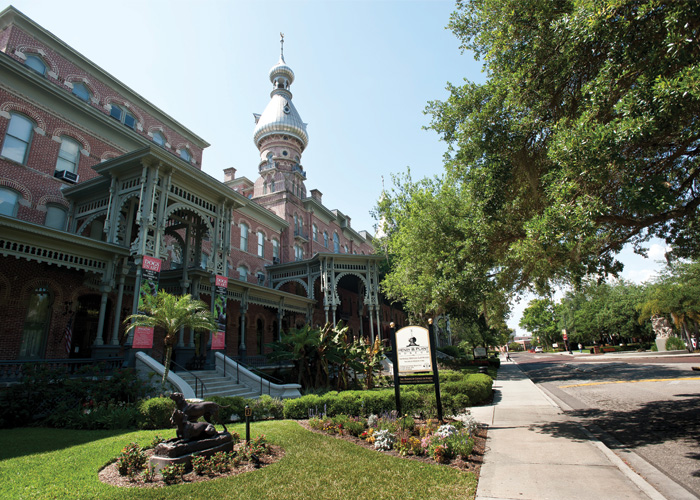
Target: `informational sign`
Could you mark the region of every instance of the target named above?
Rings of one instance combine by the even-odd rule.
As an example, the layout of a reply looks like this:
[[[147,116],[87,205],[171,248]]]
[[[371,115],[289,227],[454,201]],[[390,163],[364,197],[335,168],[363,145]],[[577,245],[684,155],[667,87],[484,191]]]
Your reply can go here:
[[[417,326],[409,326],[401,329],[396,332],[396,342],[397,364],[399,373],[412,373],[432,371],[431,350],[429,333],[427,329]]]
[[[144,256],[142,263],[142,273],[141,284],[139,292],[138,312],[146,315],[145,304],[149,297],[155,297],[157,294],[162,261],[156,257]],[[149,349],[153,347],[153,335],[154,331],[153,327],[138,326],[134,330],[134,338],[132,348]]]
[[[225,349],[225,339],[227,319],[227,313],[226,309],[227,301],[227,296],[228,278],[224,276],[218,275],[215,278],[215,290],[214,309],[217,325],[217,331],[213,333],[211,350],[221,350]]]
[[[486,348],[482,347],[477,347],[473,349],[474,358],[486,358],[487,356],[487,352]]]

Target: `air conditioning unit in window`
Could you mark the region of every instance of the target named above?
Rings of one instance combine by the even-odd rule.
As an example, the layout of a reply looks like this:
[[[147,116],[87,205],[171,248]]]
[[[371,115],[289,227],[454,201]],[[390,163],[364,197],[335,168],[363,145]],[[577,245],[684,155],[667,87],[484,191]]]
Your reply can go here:
[[[273,265],[281,263],[280,262],[280,261],[279,257],[273,257]]]
[[[257,277],[258,283],[258,285],[264,285],[266,277],[265,276],[263,273],[258,273]]]
[[[55,171],[54,176],[59,179],[72,183],[77,183],[79,178],[78,174],[65,170],[61,170],[59,171]]]

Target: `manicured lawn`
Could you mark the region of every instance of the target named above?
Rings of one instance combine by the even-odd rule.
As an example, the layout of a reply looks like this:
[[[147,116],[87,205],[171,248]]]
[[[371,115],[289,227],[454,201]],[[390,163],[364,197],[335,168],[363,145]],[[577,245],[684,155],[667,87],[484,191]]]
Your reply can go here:
[[[61,430],[40,428],[3,429],[0,439],[0,498],[5,499],[170,499],[354,499],[474,499],[477,481],[473,474],[461,472],[449,467],[396,458],[356,446],[343,440],[307,431],[293,421],[252,423],[250,435],[265,434],[270,442],[283,447],[287,454],[281,461],[254,472],[192,485],[176,485],[158,489],[117,488],[103,484],[97,479],[97,471],[119,453],[127,443],[134,441],[146,447],[157,433],[167,438],[174,437],[174,430],[126,432]],[[245,429],[240,425],[228,427],[244,435]]]

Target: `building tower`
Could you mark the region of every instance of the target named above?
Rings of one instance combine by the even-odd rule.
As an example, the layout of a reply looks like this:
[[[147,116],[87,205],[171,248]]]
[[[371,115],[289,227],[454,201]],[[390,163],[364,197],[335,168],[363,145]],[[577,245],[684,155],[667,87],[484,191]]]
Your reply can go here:
[[[284,60],[283,49],[284,37],[281,33],[281,53],[279,61],[269,72],[269,78],[273,86],[270,96],[270,101],[262,114],[254,114],[255,118],[254,141],[260,153],[259,172],[260,176],[255,185],[253,197],[260,203],[277,213],[280,217],[287,218],[279,202],[284,199],[300,205],[300,200],[306,197],[306,188],[304,183],[306,175],[301,165],[301,156],[308,143],[306,127],[292,101],[292,94],[289,89],[294,80],[294,73]]]

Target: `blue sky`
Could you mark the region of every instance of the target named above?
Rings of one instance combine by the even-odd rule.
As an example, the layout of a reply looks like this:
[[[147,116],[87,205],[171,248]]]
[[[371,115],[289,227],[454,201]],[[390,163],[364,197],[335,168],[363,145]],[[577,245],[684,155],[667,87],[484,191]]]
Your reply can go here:
[[[456,37],[446,28],[454,1],[262,1],[219,1],[149,0],[133,1],[73,0],[69,7],[54,0],[16,0],[11,4],[210,143],[204,153],[203,170],[222,181],[224,168],[235,167],[238,175],[255,181],[259,156],[252,139],[254,124],[253,113],[261,113],[269,100],[268,70],[279,61],[280,31],[285,34],[284,58],[295,73],[293,100],[303,120],[308,123],[309,143],[301,162],[307,173],[307,189],[320,189],[326,206],[351,216],[353,229],[373,232],[375,222],[370,213],[382,191],[382,176],[388,188],[391,174],[405,172],[409,166],[414,179],[440,174],[445,146],[434,132],[421,129],[430,122],[423,112],[428,101],[447,98],[446,82],[461,83],[465,77],[474,82],[484,82],[481,64],[468,53],[461,54]],[[645,260],[627,255],[626,278],[638,281],[658,267],[651,258]],[[523,302],[516,306],[509,325],[516,328]]]

